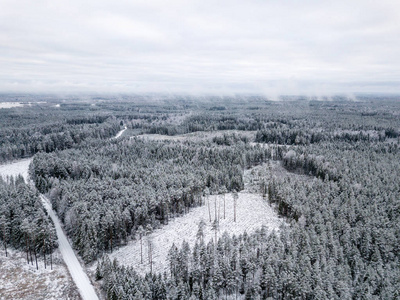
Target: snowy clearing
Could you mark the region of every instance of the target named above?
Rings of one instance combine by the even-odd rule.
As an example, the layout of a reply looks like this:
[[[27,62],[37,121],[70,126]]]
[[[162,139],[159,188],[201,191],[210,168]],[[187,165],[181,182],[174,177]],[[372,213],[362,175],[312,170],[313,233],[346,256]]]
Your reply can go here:
[[[137,137],[144,138],[150,140],[168,140],[179,141],[192,140],[196,141],[205,140],[209,140],[215,137],[221,137],[224,135],[228,135],[237,134],[235,135],[246,137],[251,140],[255,139],[256,131],[251,131],[229,130],[218,130],[214,131],[201,131],[184,134],[171,136],[158,134],[144,134],[130,137]]]
[[[260,195],[241,192],[237,201],[237,221],[234,223],[234,202],[232,194],[225,194],[226,217],[224,220],[224,212],[223,208],[224,200],[224,196],[209,196],[212,223],[209,219],[208,201],[206,199],[206,204],[200,207],[194,208],[186,215],[169,220],[171,221],[161,229],[156,230],[148,236],[143,238],[143,264],[141,264],[140,245],[140,240],[131,241],[125,246],[117,250],[110,255],[110,259],[117,258],[120,264],[134,266],[139,273],[144,274],[150,270],[150,267],[147,260],[147,243],[149,239],[153,242],[153,271],[159,272],[163,272],[167,270],[168,262],[167,258],[168,252],[173,243],[179,247],[185,239],[192,248],[195,243],[198,226],[201,220],[204,220],[206,224],[204,235],[204,241],[208,242],[210,239],[215,238],[215,233],[212,229],[212,224],[215,217],[215,207],[217,207],[217,217],[220,221],[218,235],[219,238],[226,230],[229,234],[239,235],[245,232],[251,233],[265,225],[270,231],[279,230],[279,226],[283,223],[283,220],[278,218],[277,214]],[[93,271],[96,266],[92,266]]]
[[[17,175],[21,174],[26,182],[28,182],[28,171],[29,165],[32,159],[28,158],[29,159],[24,159],[14,162],[7,164],[0,165],[0,176],[2,176],[4,180],[6,180],[8,176],[12,176],[16,177]]]
[[[24,104],[16,102],[0,102],[0,109],[3,108],[9,108],[18,107],[22,107]]]
[[[5,257],[4,251],[1,252],[0,259],[0,299],[52,299],[56,300],[61,299],[80,299],[79,295],[71,279],[66,267],[62,261],[61,256],[58,249],[53,255],[53,271],[48,265],[46,270],[42,259],[38,257],[39,270],[36,270],[36,266],[31,264],[27,264],[25,252],[8,249],[8,257]]]

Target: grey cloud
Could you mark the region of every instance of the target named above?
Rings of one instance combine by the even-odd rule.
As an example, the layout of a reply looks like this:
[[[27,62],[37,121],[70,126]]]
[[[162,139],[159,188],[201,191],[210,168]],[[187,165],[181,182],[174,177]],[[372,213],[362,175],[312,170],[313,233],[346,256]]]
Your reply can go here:
[[[176,92],[256,92],[268,94],[358,92],[400,92],[400,87],[394,83],[400,78],[400,4],[396,1],[366,2],[362,1],[224,1],[124,1],[59,1],[2,1],[0,16],[0,91],[45,91]]]

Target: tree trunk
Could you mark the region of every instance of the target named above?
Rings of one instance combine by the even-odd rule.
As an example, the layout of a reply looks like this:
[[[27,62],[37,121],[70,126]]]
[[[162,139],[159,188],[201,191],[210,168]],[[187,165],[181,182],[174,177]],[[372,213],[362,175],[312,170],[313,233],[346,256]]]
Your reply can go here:
[[[141,250],[141,264],[143,264],[143,258],[142,251],[143,253],[142,248],[142,235],[140,236]]]
[[[34,246],[34,254],[35,258],[36,268],[38,271],[38,267],[37,256],[36,249]]]
[[[224,220],[226,218],[225,209],[225,199],[226,195],[224,193]]]
[[[30,239],[28,244],[29,246],[29,251],[31,263],[33,265],[32,251],[31,246]]]
[[[218,197],[218,220],[220,220],[220,207],[221,209],[220,197]]]
[[[236,198],[234,198],[234,222],[236,222]]]
[[[208,204],[209,218],[210,224],[211,222],[211,217],[210,204],[210,200],[208,197]]]
[[[150,274],[152,274],[152,244],[149,240],[148,247],[148,254],[150,266]]]
[[[216,197],[215,200],[215,221],[217,221],[217,202],[216,204],[217,200],[218,197]]]
[[[43,248],[44,262],[44,266],[46,270],[46,252],[45,241],[43,244]]]
[[[112,253],[113,247],[113,236],[112,229],[110,226],[110,249]]]

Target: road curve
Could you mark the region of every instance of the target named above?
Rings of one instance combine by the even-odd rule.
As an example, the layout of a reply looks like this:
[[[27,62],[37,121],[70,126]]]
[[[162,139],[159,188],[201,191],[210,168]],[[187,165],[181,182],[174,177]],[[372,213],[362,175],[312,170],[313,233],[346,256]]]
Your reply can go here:
[[[125,125],[124,129],[121,130],[116,134],[117,135],[110,139],[117,139],[122,135],[125,130],[127,130],[127,128]]]

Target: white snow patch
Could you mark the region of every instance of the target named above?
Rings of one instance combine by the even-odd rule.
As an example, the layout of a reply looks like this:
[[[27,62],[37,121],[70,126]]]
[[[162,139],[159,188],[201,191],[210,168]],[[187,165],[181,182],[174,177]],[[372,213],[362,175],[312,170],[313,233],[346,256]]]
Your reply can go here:
[[[111,139],[116,139],[120,137],[125,131],[126,129],[127,131],[127,127],[125,125],[124,129],[120,130],[116,135],[116,136]]]
[[[199,131],[190,133],[171,136],[158,134],[142,134],[135,137],[151,140],[157,140],[155,141],[162,140],[183,141],[190,140],[199,141],[206,140],[210,140],[215,137],[221,137],[224,135],[230,135],[235,134],[241,137],[246,137],[251,140],[253,140],[256,134],[256,131],[250,131],[228,130],[218,130],[214,131]],[[134,136],[130,138],[134,138]]]
[[[110,260],[116,258],[120,264],[134,266],[139,273],[144,274],[150,271],[150,266],[147,259],[148,255],[147,241],[151,238],[153,246],[153,271],[160,272],[167,271],[168,263],[167,255],[169,250],[173,243],[179,247],[185,239],[192,248],[195,243],[199,224],[202,219],[207,223],[204,232],[204,241],[206,242],[215,237],[215,233],[212,229],[212,223],[215,218],[215,202],[217,209],[217,219],[219,217],[219,225],[218,238],[226,231],[230,234],[238,235],[246,232],[251,233],[265,225],[270,231],[278,230],[284,220],[278,218],[276,213],[260,195],[243,192],[241,192],[237,201],[237,219],[234,223],[234,202],[232,194],[225,194],[225,205],[226,219],[223,211],[224,196],[209,196],[211,215],[211,223],[209,218],[208,201],[203,206],[191,209],[191,211],[183,216],[170,220],[169,224],[155,231],[147,237],[143,237],[143,264],[141,264],[140,245],[140,240],[131,241],[125,246],[117,250],[110,255]],[[92,269],[94,272],[95,264]]]
[[[25,252],[8,249],[8,257],[5,256],[3,248],[0,255],[0,299],[52,299],[56,300],[61,299],[75,299],[79,297],[71,278],[65,266],[60,258],[59,249],[53,253],[53,270],[48,264],[46,270],[44,267],[44,262],[42,258],[38,258],[38,263],[39,269],[37,270],[35,264],[27,264],[26,256]],[[46,259],[49,263],[49,258]]]
[[[0,102],[0,109],[3,108],[9,108],[18,107],[22,107],[24,104],[16,102]]]
[[[22,175],[26,183],[28,182],[28,173],[29,165],[32,159],[33,158],[27,158],[29,159],[24,159],[14,162],[6,164],[0,165],[0,176],[2,176],[4,180],[6,180],[8,176],[13,176],[15,177],[20,174]]]

